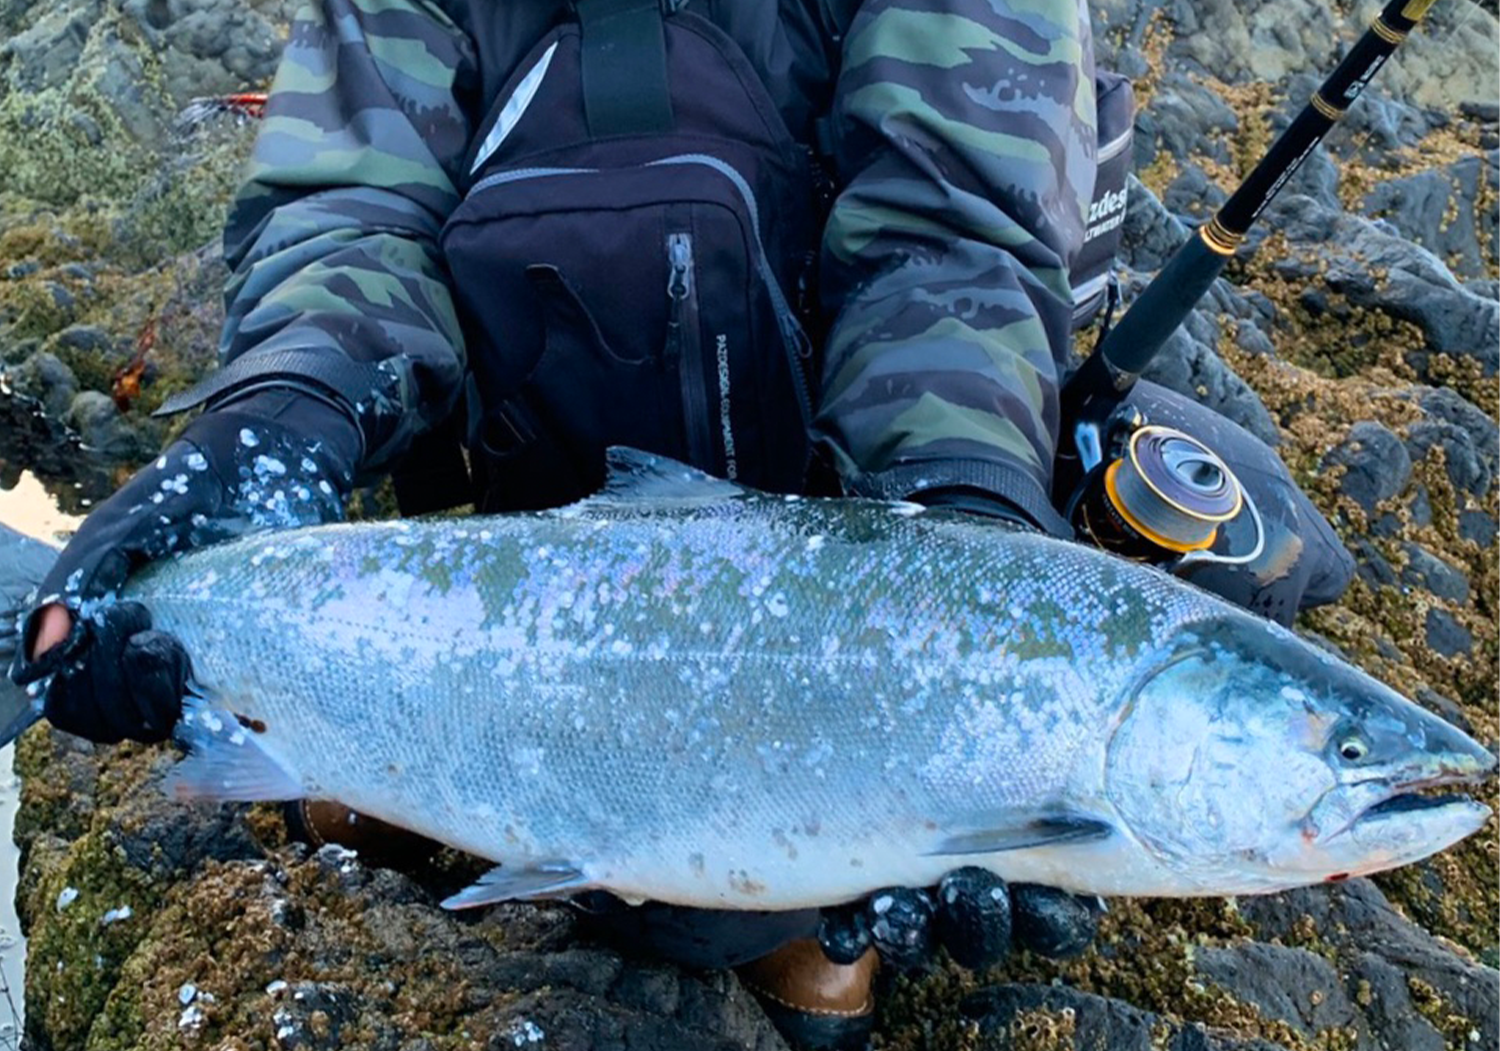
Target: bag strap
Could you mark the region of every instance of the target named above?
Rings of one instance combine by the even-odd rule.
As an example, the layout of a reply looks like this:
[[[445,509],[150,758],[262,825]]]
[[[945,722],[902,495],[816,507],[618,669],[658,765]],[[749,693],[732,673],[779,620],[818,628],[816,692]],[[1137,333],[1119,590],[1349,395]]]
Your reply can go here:
[[[674,125],[668,81],[665,31],[661,0],[573,0],[581,31],[581,81],[587,124],[592,138],[670,132]]]

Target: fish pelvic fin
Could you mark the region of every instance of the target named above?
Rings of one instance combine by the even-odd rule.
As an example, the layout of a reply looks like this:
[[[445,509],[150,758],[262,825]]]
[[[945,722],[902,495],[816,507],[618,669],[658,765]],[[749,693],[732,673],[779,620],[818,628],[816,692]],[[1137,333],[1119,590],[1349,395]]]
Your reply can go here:
[[[456,910],[510,901],[544,899],[587,889],[593,885],[580,868],[569,862],[539,862],[520,866],[504,865],[493,868],[473,884],[441,902],[445,909]]]
[[[925,852],[926,856],[958,856],[996,853],[1027,848],[1100,840],[1112,834],[1113,828],[1106,822],[1086,816],[1065,814],[1039,817],[1017,823],[975,828],[951,832],[931,850]]]
[[[24,643],[24,622],[35,601],[35,591],[59,554],[54,546],[30,538],[4,525],[0,525],[0,746],[9,743],[42,717],[43,702],[40,690],[31,691],[10,682],[10,670]]]
[[[256,731],[241,724],[238,716],[194,691],[185,699],[183,713],[175,732],[176,740],[189,749],[190,755],[171,769],[163,783],[164,793],[178,800],[239,801],[288,801],[305,797],[305,788],[258,744]]]

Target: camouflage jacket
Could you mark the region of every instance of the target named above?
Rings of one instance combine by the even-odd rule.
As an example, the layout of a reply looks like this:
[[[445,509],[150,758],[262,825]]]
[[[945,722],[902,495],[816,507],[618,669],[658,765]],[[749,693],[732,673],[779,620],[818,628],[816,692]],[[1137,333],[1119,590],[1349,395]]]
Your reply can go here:
[[[931,488],[970,487],[1002,496],[1048,527],[1057,525],[1047,497],[1057,426],[1057,379],[1066,349],[1071,301],[1066,269],[1083,236],[1096,152],[1092,58],[1086,7],[1075,0],[782,0],[778,4],[695,0],[694,7],[741,44],[794,132],[806,141],[825,115],[839,190],[823,239],[821,282],[828,326],[816,428],[849,491],[900,497]],[[466,189],[462,161],[476,127],[525,53],[567,10],[563,0],[502,3],[461,0],[317,0],[297,15],[225,241],[232,274],[221,350],[234,390],[330,376],[364,436],[364,471],[384,469],[459,398],[465,370],[465,339],[435,241]]]

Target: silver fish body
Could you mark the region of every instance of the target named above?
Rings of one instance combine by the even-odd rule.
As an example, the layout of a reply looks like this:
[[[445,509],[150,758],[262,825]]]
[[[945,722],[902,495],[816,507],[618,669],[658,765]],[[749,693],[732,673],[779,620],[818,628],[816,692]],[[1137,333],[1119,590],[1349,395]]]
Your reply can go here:
[[[560,512],[336,526],[247,538],[153,566],[126,589],[187,646],[204,699],[190,707],[183,729],[195,752],[171,781],[181,797],[332,799],[499,863],[495,877],[455,905],[603,887],[625,897],[717,908],[781,909],[835,903],[890,885],[928,885],[957,866],[980,863],[1007,878],[1117,896],[1257,893],[1411,861],[1476,830],[1489,811],[1462,800],[1400,814],[1404,786],[1473,778],[1494,760],[1461,733],[1296,637],[1157,571],[1050,538],[904,504],[787,498],[754,493],[662,461],[634,458],[607,493]],[[1353,734],[1366,742],[1358,763],[1337,756]]]

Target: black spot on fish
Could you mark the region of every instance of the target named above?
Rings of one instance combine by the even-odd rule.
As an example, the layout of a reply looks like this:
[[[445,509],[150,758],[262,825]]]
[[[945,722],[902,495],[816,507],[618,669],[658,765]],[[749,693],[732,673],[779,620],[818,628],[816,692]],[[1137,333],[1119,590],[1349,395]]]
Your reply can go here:
[[[242,714],[236,713],[235,717],[241,726],[258,734],[262,734],[266,732],[268,726],[261,720],[251,718]]]

